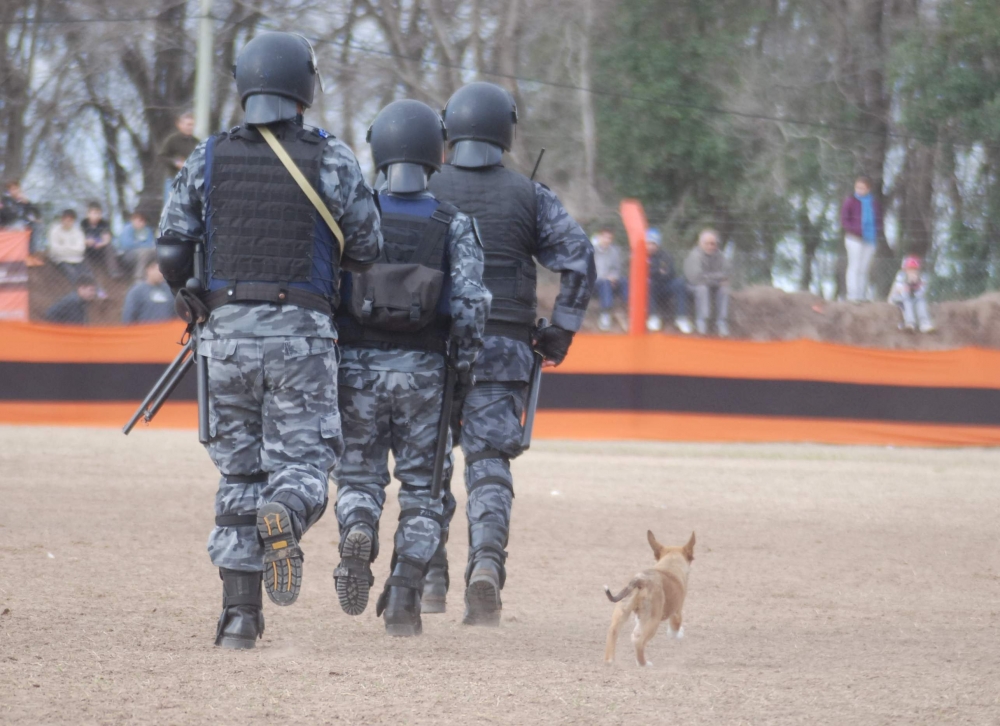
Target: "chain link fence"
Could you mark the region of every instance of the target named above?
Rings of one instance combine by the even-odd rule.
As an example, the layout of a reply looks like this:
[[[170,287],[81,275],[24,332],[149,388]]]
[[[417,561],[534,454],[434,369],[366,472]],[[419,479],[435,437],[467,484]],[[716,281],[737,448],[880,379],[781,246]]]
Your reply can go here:
[[[729,248],[725,252],[731,265],[729,308],[722,327],[714,314],[708,316],[705,334],[729,333],[733,337],[758,340],[808,338],[887,347],[956,347],[970,345],[1000,348],[1000,296],[989,295],[1000,287],[1000,271],[994,261],[931,257],[922,269],[923,288],[936,331],[934,337],[900,336],[903,320],[901,307],[887,302],[890,288],[901,268],[898,259],[874,259],[866,303],[851,305],[838,301],[843,297],[845,260],[839,254],[823,251],[816,253],[807,277],[795,259],[768,259]],[[58,210],[31,225],[15,225],[7,230],[31,235],[22,264],[0,261],[0,291],[16,286],[27,291],[24,318],[3,313],[3,318],[70,324],[115,325],[174,319],[172,300],[155,267],[153,221],[133,217],[113,227],[86,220],[86,212],[73,220],[60,217]],[[650,276],[647,328],[653,334],[699,334],[694,292],[684,281],[683,266],[687,251],[667,251],[666,275]],[[612,306],[605,311],[595,294],[583,330],[621,334],[628,330],[628,252],[622,248],[626,276],[612,291]],[[550,309],[558,292],[559,276],[542,271],[539,294],[542,310]],[[84,235],[82,255],[66,254],[64,238],[74,237],[80,245],[78,230]]]

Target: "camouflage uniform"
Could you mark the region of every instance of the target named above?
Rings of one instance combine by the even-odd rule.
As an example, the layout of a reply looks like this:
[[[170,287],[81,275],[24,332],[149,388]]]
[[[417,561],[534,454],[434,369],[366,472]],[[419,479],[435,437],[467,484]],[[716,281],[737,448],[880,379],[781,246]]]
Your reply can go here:
[[[337,333],[330,316],[293,305],[234,303],[215,309],[203,329],[198,352],[208,358],[210,423],[208,452],[222,475],[216,499],[216,516],[254,514],[265,502],[280,502],[288,508],[298,537],[322,515],[328,498],[327,476],[343,449],[335,376],[338,364]],[[345,235],[343,258],[368,263],[377,257],[381,242],[379,218],[372,193],[351,150],[339,140],[329,139],[321,163],[319,192]],[[194,150],[175,179],[160,222],[159,234],[199,241],[205,236],[205,191],[206,141]],[[221,568],[254,572],[263,570],[263,550],[254,526],[216,526],[209,537],[208,548],[213,564]]]
[[[466,460],[465,481],[468,494],[467,512],[471,542],[477,539],[477,530],[501,526],[505,542],[509,526],[514,493],[509,461],[521,454],[522,419],[533,361],[533,352],[527,344],[503,336],[487,335],[474,369],[476,384],[465,398],[462,410],[461,446]],[[581,327],[596,276],[591,243],[581,228],[570,216],[554,193],[544,186],[536,183],[538,240],[535,252],[536,261],[547,269],[561,273],[561,285],[550,323],[575,332]]]
[[[345,452],[334,471],[338,489],[337,518],[342,531],[356,520],[357,509],[365,510],[373,522],[379,521],[385,499],[385,487],[389,484],[388,455],[391,449],[395,462],[395,476],[401,483],[399,497],[401,510],[421,510],[443,518],[448,514],[443,496],[434,502],[430,494],[445,378],[445,361],[441,353],[357,345],[345,346],[339,374],[341,416],[343,424]],[[483,252],[467,216],[457,213],[449,228],[448,258],[451,262],[451,340],[457,342],[460,359],[473,363],[480,349],[491,295],[482,282]],[[426,565],[440,544],[441,522],[433,517],[422,514],[401,519],[394,538],[394,552],[399,556]],[[446,477],[450,477],[452,463],[450,455],[445,468]]]

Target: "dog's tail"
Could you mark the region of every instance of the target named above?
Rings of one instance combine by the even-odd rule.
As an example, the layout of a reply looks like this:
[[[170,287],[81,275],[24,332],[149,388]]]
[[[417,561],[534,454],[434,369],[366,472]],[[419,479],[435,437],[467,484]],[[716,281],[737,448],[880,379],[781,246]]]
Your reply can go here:
[[[612,595],[609,587],[605,584],[604,588],[607,598],[612,602],[617,603],[629,595],[636,589],[642,587],[642,579],[637,577],[632,580],[623,590],[616,595]]]

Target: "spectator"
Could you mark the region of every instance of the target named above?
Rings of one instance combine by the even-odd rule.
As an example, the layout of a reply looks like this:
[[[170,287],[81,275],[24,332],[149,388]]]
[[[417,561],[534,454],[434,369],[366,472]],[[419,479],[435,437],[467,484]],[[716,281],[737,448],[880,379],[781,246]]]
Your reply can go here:
[[[613,232],[609,229],[605,228],[599,231],[592,241],[595,247],[595,253],[594,257],[597,275],[596,286],[600,307],[599,328],[603,331],[610,330],[612,320],[611,313],[616,295],[627,303],[627,283],[622,274],[622,258],[620,249],[613,244],[614,240]]]
[[[883,232],[883,223],[881,211],[871,192],[871,182],[866,176],[860,176],[855,180],[854,194],[844,200],[841,210],[841,223],[844,234],[847,257],[846,284],[847,298],[848,302],[860,302],[866,300],[869,282],[869,273],[876,249],[878,238]]]
[[[685,279],[676,273],[672,256],[669,251],[662,248],[660,233],[656,228],[647,229],[646,241],[649,281],[649,295],[647,329],[654,332],[662,330],[663,326],[662,312],[671,302],[675,319],[675,325],[683,334],[690,334],[692,330],[691,320],[687,317],[688,291]]]
[[[116,278],[122,276],[119,268],[112,244],[112,236],[109,224],[103,218],[101,206],[95,201],[88,204],[87,214],[80,226],[86,241],[85,259],[92,261],[103,266],[111,277]]]
[[[0,227],[8,227],[26,229],[30,230],[29,257],[27,261],[30,266],[38,266],[45,263],[35,255],[40,251],[40,240],[41,232],[38,224],[42,218],[39,208],[30,202],[24,194],[19,180],[13,179],[5,182],[0,199]]]
[[[716,331],[720,337],[729,337],[728,316],[730,269],[729,262],[719,248],[719,235],[714,229],[706,228],[699,233],[698,242],[685,259],[684,270],[685,276],[694,293],[696,326],[697,332],[702,335],[707,335],[713,299],[715,304],[715,315]]]
[[[195,123],[193,113],[186,112],[177,117],[175,123],[177,131],[169,136],[162,146],[158,155],[162,163],[165,177],[164,184],[164,197],[165,201],[169,198],[172,182],[187,158],[200,142],[193,134]]]
[[[915,256],[908,256],[903,261],[901,269],[897,275],[889,295],[888,301],[898,306],[902,309],[904,321],[903,329],[909,332],[914,332],[918,327],[921,333],[931,333],[936,329],[930,316],[926,299],[926,286],[921,271],[921,260]]]
[[[175,317],[174,298],[160,270],[154,253],[143,256],[142,264],[144,272],[144,279],[133,284],[125,298],[122,314],[122,322],[127,324],[164,321]]]
[[[46,321],[56,323],[85,325],[88,321],[88,315],[87,308],[89,303],[97,297],[97,288],[93,279],[87,272],[79,276],[76,281],[76,290],[63,297],[51,306],[43,316]]]
[[[82,274],[91,275],[85,260],[86,242],[83,232],[77,224],[77,213],[72,209],[66,209],[61,213],[59,221],[50,227],[48,239],[47,255],[63,275],[74,285]]]
[[[145,214],[139,210],[135,210],[130,217],[130,221],[122,231],[118,238],[117,243],[119,262],[128,272],[132,272],[137,280],[142,274],[140,259],[145,251],[155,249],[155,240],[153,230],[147,226],[147,220]]]

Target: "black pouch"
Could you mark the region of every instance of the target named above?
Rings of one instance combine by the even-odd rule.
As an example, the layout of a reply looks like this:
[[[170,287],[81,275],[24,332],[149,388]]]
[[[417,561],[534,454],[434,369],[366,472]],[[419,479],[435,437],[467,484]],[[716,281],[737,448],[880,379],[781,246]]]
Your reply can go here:
[[[209,309],[196,293],[185,287],[178,290],[175,296],[175,310],[178,316],[188,324],[202,324],[207,320],[210,313]]]
[[[356,321],[365,327],[393,332],[418,332],[435,321],[438,303],[444,286],[444,272],[419,264],[399,264],[377,263],[364,273],[354,274],[352,280],[353,288],[350,301],[349,312]]]

